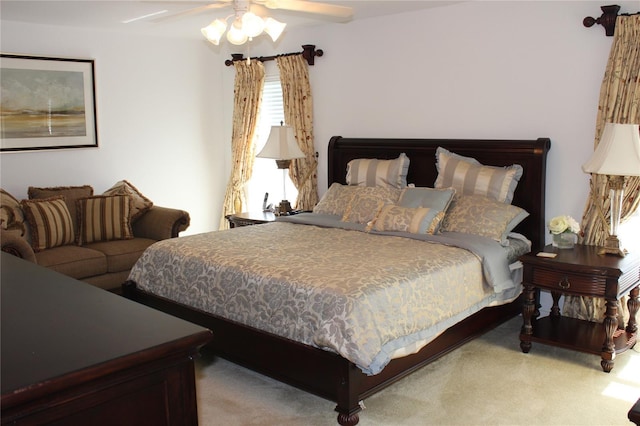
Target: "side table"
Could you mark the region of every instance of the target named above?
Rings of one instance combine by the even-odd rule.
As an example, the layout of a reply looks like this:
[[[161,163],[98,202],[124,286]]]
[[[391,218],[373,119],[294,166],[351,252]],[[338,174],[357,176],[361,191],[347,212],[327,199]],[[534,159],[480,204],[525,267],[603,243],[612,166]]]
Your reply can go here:
[[[638,300],[640,279],[640,256],[633,252],[622,258],[611,255],[599,255],[597,246],[577,245],[572,249],[559,249],[549,246],[544,248],[544,253],[555,253],[556,257],[541,257],[536,252],[520,257],[524,267],[523,283],[524,289],[523,324],[520,335],[520,346],[523,352],[528,353],[532,346],[532,342],[538,342],[594,354],[600,354],[602,370],[609,373],[613,367],[616,354],[626,350],[635,344],[637,336],[637,328],[636,315],[640,304]],[[602,324],[561,316],[558,299],[564,294],[595,297],[604,297],[606,301],[606,313]],[[535,300],[535,289],[550,291],[553,301],[550,315],[543,318],[535,318],[536,305]],[[617,299],[629,293],[628,306],[631,318],[626,326],[617,323]]]
[[[243,212],[225,216],[229,222],[230,228],[253,225],[271,222],[275,221],[276,217],[274,213],[270,212]]]

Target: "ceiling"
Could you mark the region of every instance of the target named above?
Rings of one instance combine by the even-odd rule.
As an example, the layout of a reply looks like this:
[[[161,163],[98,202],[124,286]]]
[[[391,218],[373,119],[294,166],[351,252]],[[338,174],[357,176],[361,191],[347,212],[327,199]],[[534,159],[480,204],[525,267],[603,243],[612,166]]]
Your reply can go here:
[[[84,28],[97,28],[107,30],[116,30],[120,32],[133,32],[164,36],[192,38],[202,38],[199,29],[207,25],[216,18],[224,18],[232,13],[232,6],[219,9],[212,9],[201,13],[173,18],[169,16],[186,10],[216,2],[215,0],[203,1],[176,0],[170,1],[156,1],[78,0],[66,1],[44,0],[37,1],[27,0],[0,0],[0,20],[40,24]],[[357,20],[408,12],[443,6],[460,2],[451,0],[440,1],[430,0],[376,0],[344,1],[322,0],[322,2],[352,7],[355,11],[352,20]],[[336,21],[322,16],[282,10],[269,10],[269,15],[288,24],[289,28]],[[159,12],[165,10],[163,14],[126,23],[124,21]]]

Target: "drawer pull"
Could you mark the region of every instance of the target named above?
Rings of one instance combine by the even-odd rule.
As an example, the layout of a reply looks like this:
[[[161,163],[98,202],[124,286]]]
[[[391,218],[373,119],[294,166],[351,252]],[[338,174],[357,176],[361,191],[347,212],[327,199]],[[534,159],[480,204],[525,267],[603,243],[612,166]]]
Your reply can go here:
[[[570,288],[570,283],[567,276],[564,276],[563,278],[558,284],[559,287],[566,290]]]

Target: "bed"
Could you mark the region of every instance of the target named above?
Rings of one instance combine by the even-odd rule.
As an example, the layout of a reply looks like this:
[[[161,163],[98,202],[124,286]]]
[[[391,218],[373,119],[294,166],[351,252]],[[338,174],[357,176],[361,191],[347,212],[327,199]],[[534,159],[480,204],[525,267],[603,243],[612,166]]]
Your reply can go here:
[[[380,227],[382,213],[390,204],[380,203],[376,219],[367,218],[343,225],[350,229],[334,228],[321,220],[333,220],[331,215],[300,215],[267,224],[181,238],[171,243],[163,242],[141,258],[123,289],[126,297],[207,327],[214,332],[211,348],[220,356],[337,403],[338,424],[353,425],[358,424],[361,401],[421,367],[521,312],[520,284],[504,285],[500,274],[488,266],[490,255],[475,253],[475,240],[463,237],[464,242],[451,241],[460,233],[445,232],[426,237],[398,233],[396,229]],[[358,177],[354,164],[363,159],[375,158],[393,163],[404,155],[410,160],[403,179],[417,187],[433,187],[438,177],[436,157],[443,169],[443,152],[454,158],[472,159],[478,167],[497,166],[503,169],[522,166],[507,203],[528,212],[512,231],[529,239],[531,251],[544,247],[544,233],[546,156],[550,148],[550,139],[524,140],[372,139],[332,137],[328,147],[328,192],[343,190]],[[475,274],[480,276],[476,291],[463,290],[470,294],[467,308],[454,307],[461,293],[445,293],[433,298],[429,310],[444,312],[441,319],[427,318],[421,304],[416,302],[415,311],[408,311],[414,304],[410,292],[418,288],[414,282],[393,289],[371,290],[355,283],[363,270],[376,269],[376,281],[404,281],[419,278],[419,285],[444,289],[440,281],[461,281]],[[421,268],[406,255],[402,256],[406,263],[385,263],[385,250],[415,252],[434,249],[432,257],[439,267],[460,254],[460,264],[451,263],[442,279],[414,274],[413,268]],[[374,306],[382,293],[402,302],[400,308],[371,311],[342,298],[343,293],[356,294],[368,306]],[[243,304],[230,299],[230,294],[217,289],[218,282],[234,281],[234,290],[240,274],[248,287],[252,281],[262,290],[235,291],[243,297]],[[298,297],[277,307],[258,298],[270,293]],[[283,268],[281,263],[301,265],[307,257],[315,261],[303,266],[302,278]],[[256,325],[241,308],[243,305],[268,319],[264,325]],[[374,264],[356,262],[347,253],[363,246],[362,258],[371,258]],[[300,242],[306,240],[321,248],[322,253],[310,254]],[[234,262],[236,275],[218,269],[218,263]],[[315,317],[316,311],[329,312],[331,323]],[[269,273],[276,270],[283,287],[276,287]],[[203,247],[213,239],[216,253],[206,254]],[[288,241],[290,255],[276,244],[280,239]],[[348,264],[331,268],[319,258],[339,265],[344,257]],[[494,253],[507,243],[488,243]],[[174,259],[174,253],[187,253],[193,249],[191,256]],[[410,337],[396,334],[390,328],[406,330]],[[331,297],[320,295],[318,288],[324,285]],[[348,213],[357,216],[358,209],[351,202]],[[221,315],[216,309],[226,305],[230,312]],[[290,313],[292,305],[300,305],[300,312]],[[511,246],[517,247],[521,239],[510,239]],[[441,217],[428,223],[447,224]],[[399,324],[390,324],[389,318],[400,318]],[[344,275],[347,282],[340,284],[338,275]],[[205,283],[208,275],[217,283]],[[313,327],[324,331],[320,338]],[[454,196],[451,203],[463,204]],[[275,240],[272,248],[265,238]],[[371,350],[372,341],[381,343]],[[373,323],[380,323],[382,328],[373,328]],[[419,211],[411,206],[406,211]]]

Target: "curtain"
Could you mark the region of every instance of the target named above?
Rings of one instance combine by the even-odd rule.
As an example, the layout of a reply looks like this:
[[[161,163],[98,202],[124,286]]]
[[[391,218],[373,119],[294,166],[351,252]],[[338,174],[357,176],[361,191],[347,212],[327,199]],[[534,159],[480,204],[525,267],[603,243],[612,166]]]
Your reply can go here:
[[[246,184],[251,177],[255,155],[255,149],[253,141],[261,103],[265,74],[263,63],[259,61],[253,60],[248,63],[244,61],[235,61],[234,66],[236,71],[234,89],[234,98],[232,136],[232,164],[230,177],[227,185],[220,224],[220,229],[225,229],[229,227],[226,215],[241,212],[246,205]]]
[[[631,16],[618,16],[612,45],[601,88],[596,125],[595,149],[599,142],[605,123],[640,124],[640,14]],[[581,226],[584,233],[583,244],[602,246],[609,234],[610,212],[610,199],[606,176],[592,174],[590,182],[590,194],[583,214]],[[566,296],[563,311],[565,315],[591,321],[602,321],[606,307],[604,299],[573,296]],[[640,177],[628,177],[625,185],[621,219],[624,223],[640,206]],[[624,324],[629,317],[625,298],[618,305],[619,323]]]
[[[295,208],[305,210],[312,210],[318,201],[317,178],[317,159],[315,153],[313,131],[313,104],[307,62],[300,54],[278,57],[276,61],[279,68],[283,94],[284,113],[286,124],[293,128],[296,139],[301,150],[305,154],[305,158],[292,160],[289,170],[289,175],[298,191]]]

